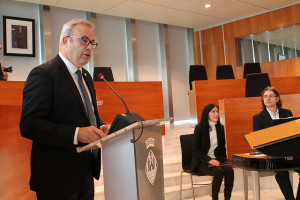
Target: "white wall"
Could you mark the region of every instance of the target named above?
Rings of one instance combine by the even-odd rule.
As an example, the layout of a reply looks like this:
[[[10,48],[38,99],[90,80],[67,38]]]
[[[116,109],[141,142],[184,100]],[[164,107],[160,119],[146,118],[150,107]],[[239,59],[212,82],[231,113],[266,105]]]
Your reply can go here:
[[[32,68],[33,68],[39,64],[39,60],[40,54],[39,55],[40,38],[38,34],[38,5],[12,1],[8,0],[0,0],[0,11],[1,15],[0,24],[0,41],[2,45],[2,52],[0,55],[0,61],[3,66],[7,67],[12,66],[13,68],[13,73],[9,73],[8,81],[25,81],[28,75]],[[7,56],[3,56],[4,50],[3,31],[3,16],[7,16],[24,18],[35,19],[35,47],[36,57]]]
[[[99,60],[94,60],[95,66],[111,67],[113,72],[115,82],[116,81],[126,81],[126,73],[127,59],[125,24],[125,19],[123,18],[116,17],[97,14],[97,33],[99,44],[99,49],[98,53],[101,54],[98,56]]]
[[[169,26],[168,32],[169,42],[170,59],[171,77],[171,86],[172,92],[173,106],[174,120],[176,121],[185,120],[189,119],[189,100],[188,93],[189,87],[188,76],[189,62],[187,40],[187,29],[173,26]]]
[[[51,7],[50,10],[51,24],[51,28],[52,48],[52,57],[54,57],[58,54],[59,50],[59,41],[62,28],[65,23],[74,18],[85,19],[85,12],[81,11],[74,10],[61,8],[55,7]]]
[[[154,23],[136,20],[136,30],[137,52],[138,74],[138,81],[161,81],[160,63],[159,42],[159,35],[158,24]]]

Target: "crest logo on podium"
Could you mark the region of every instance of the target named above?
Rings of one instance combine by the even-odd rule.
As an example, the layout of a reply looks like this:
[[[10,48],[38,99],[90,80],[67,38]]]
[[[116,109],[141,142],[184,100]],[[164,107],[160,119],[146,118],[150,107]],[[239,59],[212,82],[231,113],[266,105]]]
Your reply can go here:
[[[150,148],[146,162],[145,171],[147,177],[150,183],[153,185],[156,177],[158,165],[157,159],[156,159],[155,155],[151,149]],[[147,139],[145,143],[146,144],[146,148],[149,149],[150,147],[154,148],[155,141],[153,137],[152,139],[151,137]]]

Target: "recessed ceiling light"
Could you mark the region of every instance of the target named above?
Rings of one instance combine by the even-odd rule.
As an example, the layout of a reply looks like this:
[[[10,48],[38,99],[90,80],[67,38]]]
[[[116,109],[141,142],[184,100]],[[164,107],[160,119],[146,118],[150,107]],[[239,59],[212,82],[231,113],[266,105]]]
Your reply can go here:
[[[205,8],[209,8],[213,5],[211,4],[205,4],[204,6]]]

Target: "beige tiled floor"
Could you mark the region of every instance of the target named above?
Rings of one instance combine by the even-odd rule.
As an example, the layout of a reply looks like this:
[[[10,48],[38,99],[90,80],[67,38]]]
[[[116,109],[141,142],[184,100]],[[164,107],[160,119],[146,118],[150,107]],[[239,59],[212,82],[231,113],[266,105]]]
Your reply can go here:
[[[284,198],[280,190],[278,189],[264,189],[262,190],[261,191],[261,200],[284,200]],[[233,191],[231,200],[244,200],[244,195],[243,191]],[[196,200],[211,200],[211,196],[207,195],[203,195],[205,196],[197,197]],[[248,200],[253,200],[253,198],[252,191],[249,191],[249,195]],[[222,200],[223,198],[222,194],[220,194],[219,199]],[[191,199],[185,199],[188,200],[193,200]],[[295,190],[294,192],[296,192]]]
[[[261,190],[261,200],[284,200],[284,198],[279,189],[263,189],[265,190]],[[243,191],[235,191],[232,193],[232,197],[231,200],[242,200],[244,199],[244,195]],[[209,195],[203,195],[205,196],[197,197],[196,200],[211,200],[211,196]],[[249,195],[248,200],[253,200],[253,198],[252,191],[249,191]],[[219,199],[222,200],[223,198],[222,194],[220,194]],[[186,199],[189,200],[193,200],[191,199]]]

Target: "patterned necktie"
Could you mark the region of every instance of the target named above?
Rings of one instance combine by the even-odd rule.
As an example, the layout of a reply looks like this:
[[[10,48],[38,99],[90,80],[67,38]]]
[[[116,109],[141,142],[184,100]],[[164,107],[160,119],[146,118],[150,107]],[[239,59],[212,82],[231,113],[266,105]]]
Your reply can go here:
[[[84,100],[84,104],[89,118],[90,124],[91,125],[97,127],[97,125],[94,112],[93,113],[92,105],[90,100],[86,89],[83,83],[82,76],[82,74],[80,70],[77,70],[76,72],[78,76],[78,81],[82,94]],[[97,159],[98,149],[93,149],[92,152],[93,154]]]
[[[87,91],[86,88],[83,83],[81,71],[79,70],[76,71],[76,72],[78,76],[78,81],[83,97],[86,110],[88,117],[89,117],[90,125],[97,127],[97,125],[94,112],[93,111],[92,105]]]

